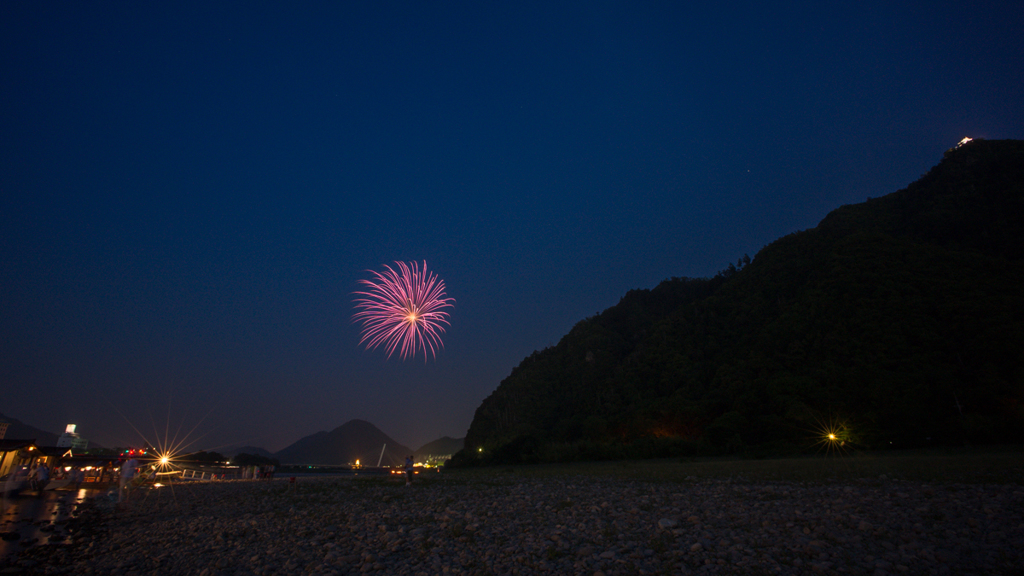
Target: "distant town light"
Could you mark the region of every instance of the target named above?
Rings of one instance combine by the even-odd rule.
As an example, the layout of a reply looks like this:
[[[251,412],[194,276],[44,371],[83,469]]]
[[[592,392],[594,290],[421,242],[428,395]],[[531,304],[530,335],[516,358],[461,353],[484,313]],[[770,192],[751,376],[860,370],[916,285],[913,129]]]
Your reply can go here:
[[[964,137],[957,145],[955,148],[958,148],[972,141],[973,139],[969,137]]]

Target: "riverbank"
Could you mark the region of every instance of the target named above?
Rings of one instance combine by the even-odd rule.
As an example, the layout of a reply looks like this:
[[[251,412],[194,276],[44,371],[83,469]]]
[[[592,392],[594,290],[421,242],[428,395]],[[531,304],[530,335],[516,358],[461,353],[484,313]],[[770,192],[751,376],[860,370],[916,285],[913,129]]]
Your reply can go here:
[[[826,482],[777,482],[707,479],[655,482],[593,476],[532,478],[511,473],[424,479],[411,487],[392,479],[325,478],[267,482],[217,482],[151,490],[120,507],[105,498],[92,499],[75,518],[74,529],[62,543],[30,547],[0,567],[3,573],[44,574],[363,574],[642,574],[646,573],[783,574],[1012,574],[1024,570],[1024,487],[1010,484],[939,484],[879,478]]]
[[[84,489],[79,490],[47,490],[42,493],[34,492],[17,495],[6,495],[0,502],[0,564],[28,547],[61,542],[67,538],[66,526],[77,507],[95,492]]]

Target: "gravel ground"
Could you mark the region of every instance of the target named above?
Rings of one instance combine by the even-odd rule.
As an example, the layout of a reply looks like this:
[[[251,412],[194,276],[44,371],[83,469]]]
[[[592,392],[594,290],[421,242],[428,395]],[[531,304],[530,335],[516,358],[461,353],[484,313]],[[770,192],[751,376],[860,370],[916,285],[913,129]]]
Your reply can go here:
[[[925,484],[884,478],[836,483],[753,482],[693,480],[654,483],[587,477],[532,479],[512,475],[478,478],[438,476],[409,487],[391,479],[300,479],[300,483],[235,481],[185,485],[144,492],[124,507],[103,496],[84,503],[74,518],[53,528],[60,543],[32,546],[0,564],[0,573],[45,574],[354,574],[688,574],[1024,574],[1024,487],[1011,485]]]

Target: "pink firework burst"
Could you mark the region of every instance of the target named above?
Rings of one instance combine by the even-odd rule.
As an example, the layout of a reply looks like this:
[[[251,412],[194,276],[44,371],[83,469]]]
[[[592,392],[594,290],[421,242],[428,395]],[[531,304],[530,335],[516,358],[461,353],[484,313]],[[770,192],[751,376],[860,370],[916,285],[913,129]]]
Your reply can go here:
[[[443,324],[449,324],[449,313],[442,309],[453,306],[454,299],[446,298],[444,282],[428,271],[424,261],[421,271],[416,262],[408,263],[396,262],[397,270],[385,265],[383,273],[368,271],[375,276],[375,280],[359,280],[369,290],[365,292],[356,292],[354,321],[362,322],[362,335],[360,343],[372,349],[382,345],[387,349],[388,358],[398,349],[403,360],[409,356],[415,356],[418,350],[422,350],[426,362],[427,351],[436,358],[436,349],[444,347],[440,337],[444,332]]]

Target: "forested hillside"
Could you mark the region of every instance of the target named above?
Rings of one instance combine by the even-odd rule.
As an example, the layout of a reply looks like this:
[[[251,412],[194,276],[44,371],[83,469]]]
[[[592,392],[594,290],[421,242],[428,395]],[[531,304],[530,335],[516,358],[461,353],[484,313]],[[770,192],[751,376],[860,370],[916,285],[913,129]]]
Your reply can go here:
[[[710,279],[668,279],[651,290],[631,290],[616,306],[578,323],[557,345],[528,356],[479,407],[466,437],[466,448],[453,463],[538,461],[721,452],[774,453],[813,449],[828,425],[850,446],[886,447],[1016,441],[1024,440],[1024,303],[1024,141],[975,141],[948,152],[940,164],[904,190],[832,211],[817,227],[783,237]]]

